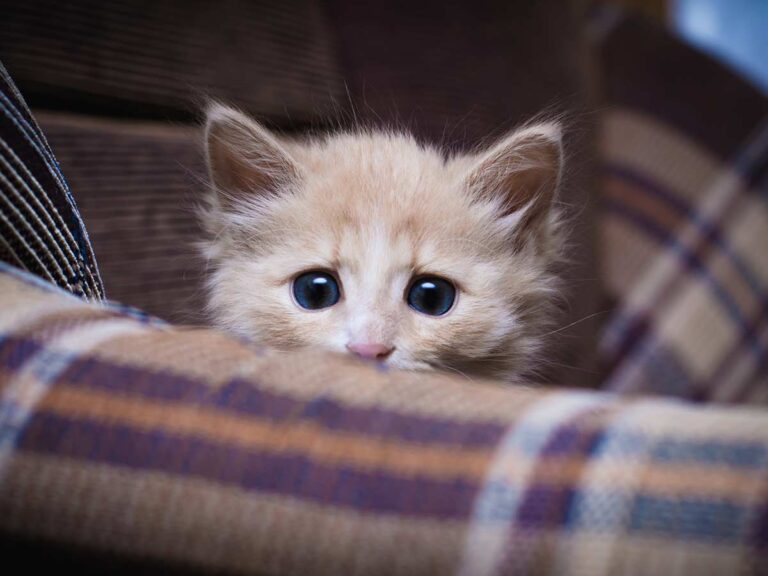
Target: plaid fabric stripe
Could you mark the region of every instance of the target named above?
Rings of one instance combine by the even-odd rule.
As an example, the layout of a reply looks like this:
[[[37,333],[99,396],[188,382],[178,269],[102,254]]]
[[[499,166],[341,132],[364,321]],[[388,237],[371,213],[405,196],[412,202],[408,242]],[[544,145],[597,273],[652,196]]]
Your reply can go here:
[[[583,574],[652,573],[656,567],[674,566],[677,574],[756,574],[768,567],[768,414],[754,409],[703,409],[672,402],[622,399],[607,394],[503,387],[435,374],[383,372],[367,364],[320,353],[286,354],[250,346],[208,331],[175,329],[145,322],[105,306],[93,307],[7,269],[0,276],[0,377],[2,457],[0,461],[0,533],[113,553],[112,559],[142,558],[204,570],[245,573],[382,574]]]
[[[90,301],[103,299],[103,289],[86,231],[80,218],[74,200],[48,144],[2,64],[0,64],[0,259],[32,272]]]

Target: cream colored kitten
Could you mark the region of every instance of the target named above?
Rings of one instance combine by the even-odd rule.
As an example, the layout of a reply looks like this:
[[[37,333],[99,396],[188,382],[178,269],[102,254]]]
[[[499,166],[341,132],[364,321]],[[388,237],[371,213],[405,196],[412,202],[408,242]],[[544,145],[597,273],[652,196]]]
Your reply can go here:
[[[240,112],[215,103],[208,110],[205,132],[210,177],[215,190],[203,218],[210,236],[205,249],[213,270],[209,280],[210,310],[219,327],[278,348],[319,347],[381,361],[391,367],[407,369],[443,368],[518,382],[535,372],[552,311],[557,281],[551,267],[561,251],[557,214],[553,207],[562,169],[561,132],[558,123],[539,123],[516,130],[485,151],[451,157],[419,143],[407,134],[387,132],[337,133],[303,142],[281,138]]]

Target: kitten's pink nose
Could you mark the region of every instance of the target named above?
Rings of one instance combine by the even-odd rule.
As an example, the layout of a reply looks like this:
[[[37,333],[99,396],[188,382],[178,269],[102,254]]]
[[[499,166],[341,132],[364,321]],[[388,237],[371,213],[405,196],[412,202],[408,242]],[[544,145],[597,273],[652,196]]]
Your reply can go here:
[[[347,346],[348,350],[359,357],[367,359],[384,360],[391,354],[394,348],[380,343],[348,343]]]

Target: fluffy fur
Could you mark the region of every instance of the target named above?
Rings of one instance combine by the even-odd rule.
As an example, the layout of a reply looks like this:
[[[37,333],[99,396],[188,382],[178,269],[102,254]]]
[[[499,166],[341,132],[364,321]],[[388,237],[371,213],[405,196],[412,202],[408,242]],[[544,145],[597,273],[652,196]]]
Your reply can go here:
[[[208,109],[204,136],[213,191],[202,214],[209,236],[204,249],[212,268],[209,279],[210,311],[216,323],[224,329],[282,349],[320,347],[346,354],[349,341],[381,342],[395,348],[385,364],[402,369],[446,369],[518,382],[535,371],[557,294],[553,264],[562,252],[557,212],[553,207],[562,171],[561,130],[557,123],[532,124],[513,132],[488,149],[449,157],[403,133],[381,132],[337,133],[307,141],[281,139],[239,111],[217,104]],[[458,302],[448,314],[433,318],[410,309],[404,295],[411,279],[426,272],[452,280],[458,290]],[[318,311],[306,311],[293,303],[291,282],[301,272],[315,269],[332,270],[340,280],[343,295],[337,305]]]

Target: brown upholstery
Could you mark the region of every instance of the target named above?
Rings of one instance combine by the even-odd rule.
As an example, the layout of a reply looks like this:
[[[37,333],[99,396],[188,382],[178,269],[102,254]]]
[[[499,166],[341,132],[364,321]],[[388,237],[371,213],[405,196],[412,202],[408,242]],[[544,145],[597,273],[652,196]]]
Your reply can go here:
[[[204,324],[202,285],[203,263],[197,256],[196,242],[201,234],[195,215],[195,208],[205,188],[205,172],[195,129],[188,126],[172,126],[159,123],[131,122],[88,118],[77,115],[38,113],[37,118],[57,156],[76,198],[99,263],[109,299],[135,306],[174,323],[187,324]]]
[[[343,83],[328,25],[321,4],[311,0],[275,0],[210,2],[205,0],[164,1],[124,0],[120,2],[35,0],[15,3],[13,10],[5,10],[0,21],[0,56],[32,106],[54,107],[92,114],[101,112],[113,115],[162,119],[194,116],[201,97],[224,98],[255,113],[277,117],[289,116],[296,122],[308,122],[332,100],[339,100],[343,94]]]

